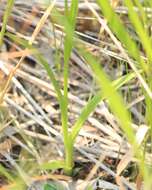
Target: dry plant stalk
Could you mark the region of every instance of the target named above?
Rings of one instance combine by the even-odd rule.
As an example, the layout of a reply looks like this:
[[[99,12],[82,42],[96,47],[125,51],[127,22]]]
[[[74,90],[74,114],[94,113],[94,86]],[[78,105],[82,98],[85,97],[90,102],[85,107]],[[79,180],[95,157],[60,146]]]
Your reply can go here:
[[[8,77],[0,68],[0,94],[1,94],[5,87],[6,83],[8,79]],[[0,102],[1,104],[1,100]]]
[[[30,45],[32,45],[37,36],[45,23],[45,22],[50,14],[50,13],[53,8],[55,4],[56,0],[54,0],[44,13],[37,25],[31,37],[31,38],[28,43]],[[16,73],[16,72],[19,68],[21,66],[23,59],[24,61],[25,55],[22,55],[22,56],[15,67],[11,70],[8,76],[8,79],[7,79],[5,84],[4,85],[3,89],[0,95],[0,105],[3,101],[3,99],[5,95],[10,84],[13,77]],[[25,51],[28,51],[28,48],[26,48]]]

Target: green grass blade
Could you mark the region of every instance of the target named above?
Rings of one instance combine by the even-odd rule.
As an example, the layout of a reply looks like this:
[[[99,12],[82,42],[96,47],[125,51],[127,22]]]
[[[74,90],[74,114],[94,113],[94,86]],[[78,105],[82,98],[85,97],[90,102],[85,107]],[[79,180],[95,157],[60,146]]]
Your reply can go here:
[[[78,0],[72,0],[71,5],[71,7],[68,13],[68,19],[69,23],[64,22],[65,35],[64,48],[64,74],[63,72],[64,78],[64,98],[66,114],[67,114],[68,110],[68,84],[69,68],[69,61],[73,45],[73,42],[74,32],[76,20],[78,9]],[[68,115],[66,118],[66,124],[67,126],[67,121]],[[68,27],[67,24],[71,25],[71,27]]]
[[[140,56],[140,53],[138,48],[136,44],[131,38],[125,27],[122,23],[120,19],[116,14],[110,4],[109,1],[105,0],[97,0],[98,3],[105,17],[108,21],[108,23],[111,29],[126,48],[131,57],[135,59],[140,65],[143,70],[147,70],[147,67],[144,61]]]
[[[134,0],[135,6],[137,6],[138,10],[139,8],[139,13],[141,20],[142,24],[146,26],[148,24],[147,20],[148,22],[147,16],[144,9],[144,5],[143,7],[141,3],[139,0]]]
[[[68,16],[68,11],[69,13],[68,6],[68,0],[65,0],[64,2],[65,12],[65,16]]]
[[[123,130],[127,136],[128,140],[133,144],[135,143],[135,136],[133,130],[131,126],[131,122],[130,117],[125,107],[125,105],[123,102],[122,98],[119,93],[117,93],[115,89],[112,85],[111,82],[103,71],[100,66],[100,63],[96,61],[96,60],[93,56],[86,52],[85,52],[81,49],[80,53],[81,53],[91,67],[94,72],[94,74],[102,90],[102,96],[107,98],[111,109],[117,117],[119,119],[121,126]]]
[[[65,162],[60,160],[56,161],[53,161],[45,163],[44,163],[41,165],[40,166],[41,169],[48,170],[62,169],[66,168]]]
[[[37,57],[36,58],[44,68],[46,71],[48,75],[50,80],[52,83],[54,88],[57,95],[57,97],[60,105],[60,102],[62,102],[63,96],[60,89],[61,89],[60,85],[59,85],[57,80],[56,79],[55,75],[52,70],[49,64],[44,57],[38,50],[33,48],[32,46],[27,43],[29,42],[25,40],[20,38],[15,35],[8,32],[6,34],[9,38],[15,42],[20,44],[21,45],[25,48],[27,48],[31,49],[32,52],[33,50],[33,56]]]
[[[0,48],[2,45],[3,41],[3,37],[4,37],[7,24],[9,16],[10,16],[12,8],[14,4],[14,0],[8,0],[7,3],[6,9],[3,17],[3,21],[1,30],[0,35]]]
[[[63,98],[64,104],[64,113],[61,114],[64,114],[62,121],[63,136],[66,149],[65,147],[66,160],[65,160],[67,168],[70,168],[65,172],[70,174],[73,166],[73,145],[71,141],[71,137],[69,136],[68,129],[68,87],[69,69],[69,63],[70,57],[72,50],[73,46],[73,42],[75,27],[78,9],[78,0],[72,0],[70,8],[70,10],[65,12],[69,15],[65,15],[67,16],[67,22],[64,22],[65,37],[64,44],[64,69],[63,73],[64,83],[64,100]],[[70,28],[69,26],[70,24]]]
[[[61,113],[62,126],[64,139],[65,150],[67,150],[66,153],[66,155],[69,155],[65,157],[68,157],[68,162],[72,163],[72,154],[71,154],[73,150],[69,141],[70,138],[68,133],[67,122],[67,105],[63,96],[61,92],[60,87],[52,70],[50,67],[50,66],[43,56],[38,50],[34,49],[32,49],[33,51],[33,53],[36,58],[45,69],[49,77],[51,82],[52,82],[54,88],[57,95],[58,100],[59,102]],[[8,36],[14,41],[19,43],[23,46],[31,49],[33,47],[29,45],[28,42],[19,38],[14,35],[7,33],[7,37]]]
[[[14,180],[13,176],[8,172],[6,168],[4,168],[0,163],[0,174],[4,176],[11,182],[15,181]]]
[[[76,22],[76,20],[78,12],[78,6],[79,0],[72,0],[70,9],[69,14],[69,20],[71,27],[73,30],[74,33]]]
[[[124,85],[126,84],[133,79],[136,78],[136,74],[133,72],[131,72],[127,74],[116,79],[117,80],[112,81],[112,86],[116,87],[114,88],[118,90],[120,88]],[[139,73],[143,72],[141,71],[143,70],[139,70]]]
[[[43,190],[60,190],[53,184],[48,183],[50,184],[48,184],[47,182],[44,186]]]
[[[15,181],[13,182],[16,182],[11,185],[9,185],[11,186],[6,189],[8,190],[25,190],[27,187],[25,183],[21,180],[19,179],[15,179]]]
[[[50,66],[45,59],[40,53],[36,54],[35,55],[35,56],[40,62],[44,67],[47,72],[48,76],[49,76],[50,80],[52,83],[57,94],[58,99],[60,107],[61,113],[62,127],[64,140],[65,148],[68,149],[69,145],[68,129],[67,122],[67,103],[65,102],[65,98],[63,96],[61,92],[60,87],[51,68],[50,67]]]
[[[148,58],[148,60],[151,64],[152,60],[152,55],[151,51],[152,47],[151,40],[150,42],[149,37],[145,29],[144,28],[143,24],[140,22],[140,18],[137,13],[134,9],[134,8],[133,4],[131,0],[125,0],[125,3],[128,9],[129,17],[133,25],[136,32],[141,40],[141,42],[144,48]]]
[[[33,50],[33,53],[37,60],[39,60],[40,64],[44,67],[48,75],[50,80],[52,83],[54,88],[57,95],[57,96],[59,103],[62,114],[62,117],[64,117],[65,109],[64,101],[63,96],[60,89],[61,89],[60,85],[59,85],[57,80],[56,79],[55,75],[50,67],[50,66],[46,60],[41,53],[42,52],[40,52],[36,49],[32,49],[32,46],[28,44],[28,41],[21,39],[15,35],[12,34],[7,32],[6,35],[10,38],[15,42],[19,43],[20,44],[25,48],[29,48],[29,49]],[[61,119],[65,120],[64,118]]]
[[[34,52],[36,51],[36,53],[34,53],[35,58],[36,57],[43,66],[47,72],[48,76],[49,76],[50,80],[52,83],[56,92],[58,99],[59,103],[61,103],[63,98],[60,88],[60,87],[52,70],[50,67],[50,66],[41,53],[36,50],[35,49]]]
[[[147,61],[149,64],[149,69],[147,75],[147,82],[149,85],[151,90],[152,88],[152,79],[151,74],[152,68],[151,70],[152,56],[152,52],[151,54],[152,46],[151,41],[149,36],[148,35],[148,34],[144,27],[140,21],[140,19],[136,11],[134,11],[134,9],[133,2],[130,0],[125,0],[125,3],[128,9],[129,17],[133,25],[135,30],[139,37],[142,44],[147,55],[148,60]],[[145,93],[146,112],[146,117],[145,115],[147,125],[149,126],[151,131],[150,133],[152,134],[152,122],[151,118],[152,114],[152,101],[150,97]],[[151,134],[151,138],[152,140],[152,136]],[[140,4],[139,1],[138,4]]]
[[[101,92],[99,93],[92,98],[83,109],[75,124],[74,125],[72,130],[71,133],[72,142],[74,143],[75,140],[78,135],[80,130],[82,127],[84,123],[92,112],[93,112],[99,103],[102,99]]]
[[[97,92],[99,93],[93,97],[85,106],[82,110],[74,125],[73,126],[71,133],[71,137],[73,142],[73,144],[82,127],[84,123],[88,118],[90,114],[94,111],[97,106],[105,97],[104,98],[101,94],[101,92]],[[130,73],[124,76],[119,78],[112,82],[112,86],[116,89],[118,89],[131,80],[136,77],[136,74],[134,73]]]
[[[78,10],[78,0],[72,0],[71,5],[69,10],[68,8],[68,16],[66,10],[66,17],[62,15],[55,9],[53,11],[54,18],[58,23],[64,27],[65,36],[64,43],[64,69],[63,73],[64,81],[64,99],[63,97],[64,105],[64,112],[62,118],[62,124],[64,139],[67,139],[67,142],[70,137],[68,135],[68,87],[69,69],[69,63],[71,52],[73,47],[73,43],[75,28],[76,19]],[[68,147],[72,147],[70,145],[70,139],[69,142],[64,146]],[[68,159],[71,160],[71,158]],[[69,155],[68,152],[67,154]]]

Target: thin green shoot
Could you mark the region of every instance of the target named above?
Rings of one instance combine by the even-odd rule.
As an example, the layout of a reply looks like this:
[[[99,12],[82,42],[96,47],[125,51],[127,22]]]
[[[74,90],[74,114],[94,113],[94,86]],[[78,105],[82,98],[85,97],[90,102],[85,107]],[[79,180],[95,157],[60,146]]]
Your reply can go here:
[[[8,19],[11,13],[12,8],[14,4],[14,0],[8,0],[7,3],[6,9],[3,17],[3,21],[1,30],[0,35],[0,48],[2,46],[3,40],[5,34],[6,28],[8,21]]]

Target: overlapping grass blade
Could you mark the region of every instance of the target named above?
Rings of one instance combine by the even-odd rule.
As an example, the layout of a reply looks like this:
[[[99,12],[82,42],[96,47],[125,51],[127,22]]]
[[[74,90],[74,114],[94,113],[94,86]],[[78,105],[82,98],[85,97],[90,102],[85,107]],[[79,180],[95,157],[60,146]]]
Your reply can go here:
[[[72,170],[73,164],[73,144],[71,144],[71,137],[69,136],[68,129],[68,87],[69,69],[69,63],[71,52],[73,47],[73,43],[75,28],[76,21],[78,9],[78,0],[72,0],[71,3],[70,10],[67,6],[67,2],[65,0],[65,5],[66,21],[63,22],[65,35],[64,44],[64,69],[63,73],[64,83],[64,93],[62,101],[64,102],[64,113],[61,114],[62,120],[62,125],[63,135],[65,147],[65,162],[67,166],[67,168],[69,168],[70,169],[65,172],[70,174]]]
[[[136,11],[134,10],[134,6],[132,1],[130,0],[125,0],[125,3],[128,9],[129,17],[132,23],[135,30],[139,37],[145,51],[147,55],[148,68],[149,68],[147,73],[146,74],[147,83],[149,84],[151,90],[152,88],[152,79],[151,74],[152,68],[151,70],[152,58],[152,54],[151,52],[152,48],[152,44],[149,36],[148,35],[147,31],[144,25],[140,22],[140,18]],[[151,118],[152,112],[152,101],[150,97],[145,93],[146,111],[146,119],[147,123],[151,128],[152,131],[152,122]],[[138,4],[138,7],[141,7],[141,5],[140,3],[136,1],[136,4]]]
[[[146,65],[144,60],[141,58],[139,50],[136,44],[131,38],[125,27],[122,23],[120,19],[116,14],[110,4],[109,1],[105,0],[97,0],[98,3],[105,17],[108,21],[108,23],[111,29],[115,34],[117,37],[122,43],[128,51],[128,52],[132,58],[133,58],[140,64],[140,68],[144,70],[147,70],[147,65]]]
[[[135,142],[135,135],[133,130],[131,126],[131,121],[128,111],[127,113],[126,107],[120,95],[115,89],[112,85],[110,80],[108,78],[105,73],[102,69],[99,62],[89,53],[84,51],[81,49],[80,53],[81,53],[91,67],[98,82],[102,90],[102,96],[108,99],[109,105],[111,109],[117,117],[120,122],[120,124],[128,139],[133,145]]]
[[[128,9],[128,11],[129,17],[133,25],[135,30],[139,37],[144,48],[147,55],[148,61],[150,63],[152,63],[152,52],[151,54],[152,45],[147,32],[144,27],[144,25],[140,22],[140,18],[134,8],[133,3],[131,0],[125,0],[125,3]]]
[[[75,140],[80,131],[83,126],[84,122],[88,119],[89,115],[93,112],[99,103],[103,100],[104,100],[105,97],[104,96],[103,97],[101,92],[98,92],[97,95],[96,95],[88,102],[87,103],[83,109],[82,110],[74,125],[73,124],[73,128],[71,132],[71,135],[73,143],[74,143]],[[119,78],[112,82],[112,84],[113,88],[117,89],[117,90],[124,85],[134,78],[136,77],[135,73],[130,73],[125,76]]]
[[[134,0],[134,2],[135,6],[139,9],[138,14],[139,16],[140,14],[140,17],[142,24],[146,26],[148,23],[148,19],[144,9],[144,5],[143,7],[141,3],[139,0]]]
[[[140,68],[147,72],[143,73],[148,86],[152,89],[152,85],[151,68],[152,59],[151,48],[152,50],[151,38],[148,34],[147,27],[149,23],[147,22],[149,22],[144,12],[144,9],[141,4],[140,1],[134,0],[136,1],[126,0],[125,1],[125,3],[128,9],[129,16],[131,23],[132,21],[133,28],[135,32],[138,36],[145,52],[147,57],[146,63],[147,65],[146,66],[140,56],[140,51],[137,47],[135,43],[128,34],[127,29],[125,29],[121,22],[119,18],[115,13],[108,1],[104,0],[98,0],[98,3],[100,6],[104,15],[108,21],[109,24],[113,33],[114,33],[124,46],[128,52],[130,56],[134,58],[139,64],[140,61]],[[152,177],[149,171],[152,171],[148,169],[143,156],[142,157],[138,156],[140,163],[141,172],[145,181],[145,187],[151,185],[150,179]],[[149,95],[143,90],[144,92],[146,105],[145,110],[146,108],[146,123],[152,130],[152,123],[151,119],[152,111],[152,103],[150,95]],[[150,5],[151,1],[143,2],[144,5]],[[134,5],[136,5],[136,12]],[[152,134],[151,131],[150,134]]]
[[[78,9],[78,0],[72,0],[70,10],[68,12],[67,18],[67,22],[64,22],[65,37],[64,44],[64,74],[63,72],[64,78],[64,97],[66,113],[68,115],[67,112],[69,111],[67,110],[68,104],[68,87],[69,69],[69,61],[73,45],[74,32]],[[66,121],[66,126],[67,124],[67,119],[68,117],[67,115],[65,119]],[[70,25],[70,27],[67,26]]]

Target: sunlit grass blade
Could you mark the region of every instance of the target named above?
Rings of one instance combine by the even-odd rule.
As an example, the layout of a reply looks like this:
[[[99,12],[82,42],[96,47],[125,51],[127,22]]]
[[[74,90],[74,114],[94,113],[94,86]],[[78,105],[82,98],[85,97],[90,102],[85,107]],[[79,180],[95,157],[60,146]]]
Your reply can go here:
[[[151,54],[152,45],[146,30],[145,30],[143,25],[140,21],[140,18],[137,13],[134,9],[134,8],[133,4],[131,0],[125,0],[125,3],[128,9],[129,17],[133,25],[135,30],[139,37],[144,48],[148,58],[148,62],[151,63],[152,61],[152,52]]]
[[[55,9],[54,10],[54,18],[60,25],[64,27],[65,38],[64,39],[64,68],[63,72],[64,84],[63,82],[64,87],[64,91],[63,96],[64,96],[62,100],[64,103],[64,112],[65,113],[61,114],[62,120],[62,125],[64,142],[66,149],[67,150],[65,154],[66,154],[66,164],[72,166],[73,164],[73,162],[71,156],[72,156],[71,154],[73,150],[73,147],[71,146],[70,137],[68,131],[68,87],[69,69],[69,62],[71,53],[73,46],[73,41],[74,37],[76,20],[77,16],[78,8],[78,0],[72,0],[71,3],[70,8],[68,8],[68,12],[66,9],[66,17],[62,15]],[[65,6],[67,6],[67,1],[66,4]],[[70,154],[68,153],[71,152]]]
[[[42,64],[45,69],[46,70],[51,82],[53,85],[57,95],[59,102],[62,102],[62,98],[63,98],[60,88],[60,87],[52,70],[50,67],[50,66],[46,60],[40,52],[35,49],[35,50],[32,50],[37,53],[34,53],[34,55],[37,59],[38,61],[39,59],[40,64]]]
[[[78,135],[80,130],[82,127],[84,123],[92,112],[93,112],[99,103],[102,99],[101,92],[100,92],[92,98],[82,110],[81,113],[73,127],[72,132],[71,130],[71,134],[72,142],[74,143],[75,140]]]
[[[125,3],[128,9],[129,17],[133,25],[135,30],[139,37],[145,51],[147,55],[147,61],[149,64],[148,66],[149,68],[146,76],[147,80],[148,85],[149,84],[151,90],[152,88],[152,83],[151,70],[152,56],[151,49],[152,51],[152,46],[150,38],[148,35],[147,31],[144,27],[140,21],[140,17],[138,15],[136,11],[134,11],[134,6],[132,1],[130,0],[125,0]],[[146,122],[148,126],[150,126],[152,133],[152,122],[151,118],[152,112],[152,101],[150,97],[145,93],[146,112]],[[140,5],[142,5],[139,2],[137,3]],[[151,138],[152,140],[152,136],[151,134]]]
[[[67,168],[66,167],[65,162],[63,161],[57,160],[59,161],[52,161],[45,163],[44,162],[41,166],[40,164],[40,168],[44,170],[44,169],[47,170],[63,169]]]
[[[67,21],[69,21],[69,23],[65,22],[64,23],[65,36],[64,45],[64,70],[63,74],[64,78],[64,99],[66,106],[66,110],[68,106],[68,84],[69,68],[69,61],[73,45],[73,41],[75,26],[77,16],[78,8],[78,0],[72,0],[70,9],[67,16],[68,16]],[[68,26],[66,25],[70,25],[70,29]],[[67,110],[66,112],[68,112]],[[65,119],[67,120],[67,118]],[[67,123],[67,121],[65,122]]]
[[[68,0],[65,0],[64,2],[65,12],[65,16],[68,16],[69,9],[68,6]]]
[[[93,190],[93,187],[91,185],[87,185],[89,186],[85,189],[88,190]]]
[[[128,35],[127,31],[122,24],[119,18],[115,13],[108,2],[109,1],[102,0],[98,0],[98,2],[103,12],[103,13],[107,19],[112,30],[128,51],[130,55],[131,56],[138,62],[140,62],[141,67],[146,69],[143,71],[147,71],[144,74],[145,81],[148,83],[145,83],[151,91],[152,88],[151,81],[152,80],[151,75],[151,65],[152,59],[151,48],[152,50],[151,40],[149,36],[148,35],[147,31],[144,27],[144,23],[141,23],[138,15],[136,11],[134,10],[133,1],[129,0],[125,0],[125,4],[127,5],[128,9],[129,16],[135,30],[135,31],[138,35],[145,51],[147,55],[147,62],[150,63],[145,66],[145,65],[141,59],[139,50],[134,42],[130,38]],[[147,125],[152,126],[151,116],[152,112],[152,103],[151,98],[149,93],[149,95],[144,91],[145,96],[146,108],[146,121]],[[144,11],[142,10],[141,9],[140,2],[135,1],[141,11]],[[134,50],[132,49],[134,46]]]
[[[73,28],[73,32],[74,32],[76,24],[76,22],[78,11],[78,6],[79,0],[72,0],[69,13],[69,20],[72,30]]]
[[[123,102],[122,98],[112,85],[111,82],[106,75],[102,69],[99,62],[97,62],[95,58],[90,54],[89,53],[82,50],[82,47],[80,52],[83,56],[87,62],[91,67],[98,82],[102,90],[102,96],[108,99],[109,105],[111,109],[117,117],[120,122],[120,124],[128,139],[133,145],[135,142],[135,137],[134,132],[131,126],[131,120],[126,108],[125,104]]]
[[[65,160],[67,167],[67,168],[71,168],[68,172],[67,170],[66,173],[70,173],[73,166],[73,161],[72,156],[73,152],[73,144],[71,147],[71,143],[70,138],[68,132],[68,87],[69,69],[69,63],[71,52],[73,47],[73,43],[75,27],[78,9],[78,0],[72,0],[71,3],[70,9],[68,10],[66,10],[67,22],[64,22],[65,39],[64,40],[64,69],[63,73],[64,83],[64,110],[65,108],[64,117],[62,120],[62,125],[64,141],[65,147],[66,147],[65,152],[66,156]],[[70,25],[70,27],[67,26]]]
[[[114,88],[118,90],[120,88],[124,85],[127,84],[127,83],[135,78],[136,78],[136,74],[133,72],[131,72],[127,74],[116,79],[117,80],[112,81],[112,86],[116,87]],[[140,70],[138,71],[141,73],[144,71]]]
[[[135,7],[136,5],[139,10],[139,14],[141,19],[142,24],[145,25],[145,28],[148,23],[148,19],[144,9],[144,5],[143,7],[141,3],[139,0],[134,0]]]
[[[146,65],[144,60],[140,57],[140,52],[136,44],[131,38],[125,27],[122,23],[120,19],[116,14],[110,4],[109,1],[105,0],[97,0],[98,3],[105,17],[108,21],[108,23],[111,29],[115,34],[117,37],[126,48],[131,57],[135,59],[142,69],[147,71],[147,65]]]
[[[14,4],[14,0],[8,0],[7,3],[6,9],[3,17],[3,21],[1,30],[0,35],[0,48],[3,42],[3,38],[5,34],[6,27],[8,20],[9,17],[11,13],[12,8]]]
[[[5,176],[10,182],[13,182],[14,181],[14,177],[8,172],[6,168],[4,168],[1,164],[0,166],[0,171],[1,175]]]
[[[59,85],[56,79],[55,80],[55,76],[49,65],[42,55],[41,56],[39,52],[39,54],[34,56],[38,57],[36,58],[39,60],[46,70],[54,87],[57,94],[60,107],[61,113],[62,126],[63,134],[64,143],[65,147],[65,151],[66,157],[65,159],[68,159],[66,163],[67,165],[73,165],[72,155],[73,153],[72,154],[73,148],[71,147],[70,138],[68,133],[67,118],[67,105],[63,96],[61,93]],[[66,168],[70,168],[70,167],[67,166]],[[71,167],[71,168],[70,171],[72,168],[72,166]]]
[[[71,173],[73,165],[73,146],[71,146],[71,142],[68,131],[67,120],[68,119],[67,114],[67,101],[66,103],[65,98],[61,93],[59,85],[56,79],[54,74],[49,65],[42,55],[40,53],[34,56],[38,57],[36,58],[39,60],[46,70],[54,87],[57,94],[60,107],[61,111],[61,115],[62,125],[63,136],[65,148],[65,159],[66,167],[63,168],[68,170],[66,170],[67,173]]]
[[[17,179],[14,181],[16,182],[11,185],[6,186],[6,189],[4,185],[4,190],[20,190],[18,189],[23,190],[28,187],[25,185],[26,184],[21,181],[22,180]],[[3,189],[2,188],[2,190],[3,190]]]
[[[94,75],[97,80],[102,91],[102,95],[101,96],[105,97],[108,101],[109,106],[111,110],[118,119],[121,128],[124,132],[125,135],[131,144],[135,154],[138,158],[140,162],[140,165],[141,171],[143,175],[147,175],[147,171],[145,169],[145,163],[143,162],[144,158],[143,159],[143,154],[139,148],[136,141],[136,136],[134,131],[131,125],[131,118],[127,110],[126,106],[123,101],[122,97],[116,90],[112,85],[111,81],[109,79],[105,73],[102,69],[99,62],[89,53],[85,51],[84,52],[84,48],[81,48],[80,53],[91,67],[94,73]]]
[[[73,143],[80,131],[83,126],[84,122],[88,119],[89,115],[93,112],[99,103],[106,97],[102,96],[102,93],[100,92],[99,91],[97,95],[96,95],[88,102],[87,103],[83,109],[82,109],[81,113],[77,119],[74,125],[73,126],[71,133],[71,136]],[[136,77],[136,74],[134,73],[130,73],[113,81],[112,80],[112,85],[115,89],[119,90],[118,89]]]

